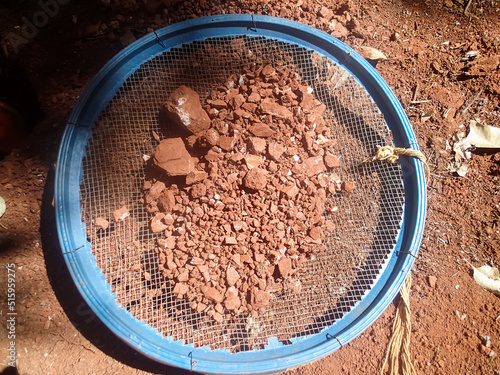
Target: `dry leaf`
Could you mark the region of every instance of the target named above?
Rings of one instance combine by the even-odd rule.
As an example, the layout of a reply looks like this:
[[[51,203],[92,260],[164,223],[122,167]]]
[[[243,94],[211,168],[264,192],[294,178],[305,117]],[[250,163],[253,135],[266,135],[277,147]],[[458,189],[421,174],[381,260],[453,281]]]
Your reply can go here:
[[[2,217],[6,210],[6,205],[5,201],[1,196],[0,199],[0,217]]]
[[[494,267],[491,267],[486,265],[478,268],[474,268],[473,276],[475,281],[479,285],[483,288],[495,294],[500,296],[500,273],[498,269]]]
[[[467,137],[468,143],[478,148],[483,148],[500,149],[500,128],[495,127],[479,123],[478,121],[472,120],[470,122],[469,133]]]
[[[378,50],[374,48],[365,46],[361,46],[358,50],[359,54],[366,59],[379,61],[382,60],[387,60],[387,58],[383,53]]]

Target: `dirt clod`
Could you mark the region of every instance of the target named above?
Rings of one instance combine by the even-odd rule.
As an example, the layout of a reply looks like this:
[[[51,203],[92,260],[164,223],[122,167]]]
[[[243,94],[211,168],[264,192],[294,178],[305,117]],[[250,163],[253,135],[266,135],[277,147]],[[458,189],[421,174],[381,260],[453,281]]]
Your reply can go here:
[[[127,207],[126,206],[122,206],[121,208],[114,211],[113,214],[113,215],[115,222],[123,221],[124,220],[128,217],[130,216],[130,214]]]
[[[193,90],[185,86],[181,86],[173,92],[165,103],[163,109],[166,116],[173,124],[175,126],[188,129],[191,132],[196,135],[200,134],[210,127],[210,118],[201,105],[199,95]]]

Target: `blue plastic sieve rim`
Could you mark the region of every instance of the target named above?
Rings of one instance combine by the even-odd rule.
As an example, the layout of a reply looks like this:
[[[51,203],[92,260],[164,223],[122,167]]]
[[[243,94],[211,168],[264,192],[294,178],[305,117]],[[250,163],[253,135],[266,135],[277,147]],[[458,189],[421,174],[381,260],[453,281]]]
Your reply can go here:
[[[417,141],[409,121],[395,95],[374,68],[352,49],[326,33],[300,23],[279,18],[259,15],[221,15],[195,19],[172,25],[145,36],[120,52],[103,67],[81,95],[69,119],[59,150],[55,181],[55,205],[58,235],[65,261],[75,284],[90,308],[113,333],[133,348],[158,362],[202,373],[235,374],[274,373],[310,362],[335,351],[356,337],[373,323],[396,296],[412,266],[419,249],[424,227],[426,208],[426,186],[423,166],[418,160],[406,157],[401,158],[405,199],[402,226],[387,265],[374,286],[352,310],[331,326],[314,335],[291,339],[292,345],[283,345],[272,337],[264,349],[245,352],[231,353],[227,350],[211,350],[205,347],[198,348],[162,335],[145,323],[140,321],[118,305],[91,252],[91,245],[86,239],[85,225],[81,219],[80,186],[83,174],[82,160],[85,155],[85,148],[95,122],[127,78],[145,62],[172,48],[211,38],[242,36],[262,37],[297,45],[327,57],[349,71],[366,90],[377,104],[392,132],[396,146],[418,150]]]

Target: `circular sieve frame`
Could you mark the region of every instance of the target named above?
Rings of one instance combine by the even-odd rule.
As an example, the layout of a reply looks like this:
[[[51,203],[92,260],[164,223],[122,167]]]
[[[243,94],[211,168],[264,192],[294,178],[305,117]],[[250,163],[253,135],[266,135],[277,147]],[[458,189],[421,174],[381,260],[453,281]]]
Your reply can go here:
[[[264,349],[245,352],[231,353],[227,350],[211,350],[205,347],[197,348],[161,335],[150,326],[134,317],[117,303],[91,251],[91,245],[86,239],[85,225],[82,221],[80,202],[80,185],[83,175],[82,161],[85,156],[85,149],[93,127],[100,115],[128,77],[145,62],[170,49],[188,43],[213,38],[242,35],[268,38],[312,50],[343,67],[363,86],[378,106],[392,134],[396,146],[418,150],[417,140],[401,105],[386,83],[371,65],[347,45],[325,33],[300,23],[274,17],[254,15],[221,15],[190,20],[164,28],[146,36],[124,49],[106,64],[89,85],[79,99],[69,119],[59,150],[55,181],[55,204],[58,235],[65,261],[75,284],[90,308],[113,333],[130,346],[158,362],[202,373],[237,374],[273,373],[310,362],[337,350],[357,336],[376,320],[396,296],[413,264],[423,235],[426,207],[426,187],[423,165],[412,158],[400,157],[405,195],[402,225],[386,267],[373,287],[352,310],[331,326],[314,335],[290,339],[292,345],[284,345],[272,337]]]

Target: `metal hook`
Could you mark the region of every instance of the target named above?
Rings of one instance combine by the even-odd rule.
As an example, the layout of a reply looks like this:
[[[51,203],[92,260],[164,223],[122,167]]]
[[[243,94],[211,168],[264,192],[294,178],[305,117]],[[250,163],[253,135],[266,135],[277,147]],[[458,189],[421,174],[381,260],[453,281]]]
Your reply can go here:
[[[417,259],[417,256],[410,252],[408,252],[396,251],[396,255],[403,254],[408,254],[416,259]]]
[[[342,349],[343,345],[339,338],[337,337],[339,336],[335,336],[335,338],[338,342],[340,345],[340,349],[341,347]]]
[[[254,15],[252,14],[251,16],[253,24],[253,30],[252,28],[248,28],[252,31],[257,32],[257,30],[256,23],[254,19]]]
[[[161,45],[164,49],[166,47],[165,45],[160,39],[158,35],[155,30],[153,31],[156,37],[156,42]]]
[[[199,361],[194,361],[193,358],[193,351],[190,351],[189,355],[190,357],[190,363],[191,367],[190,372],[192,372],[194,367],[198,362]]]
[[[80,249],[84,247],[86,245],[82,245],[76,248],[71,251],[61,253],[64,255],[64,254],[68,254],[73,253]]]

